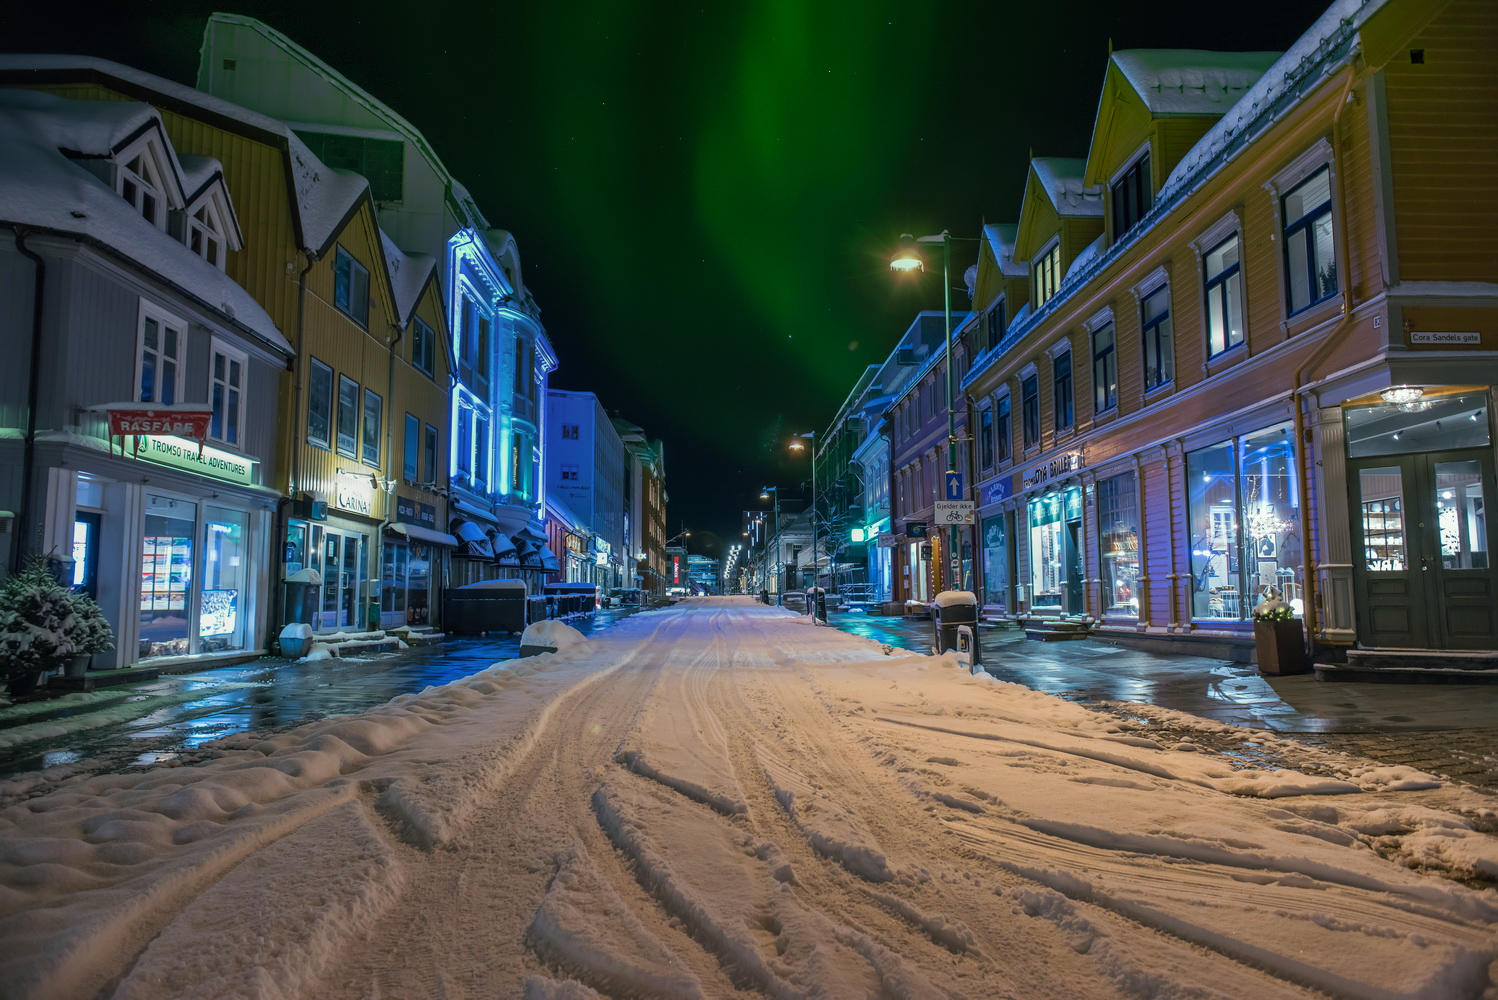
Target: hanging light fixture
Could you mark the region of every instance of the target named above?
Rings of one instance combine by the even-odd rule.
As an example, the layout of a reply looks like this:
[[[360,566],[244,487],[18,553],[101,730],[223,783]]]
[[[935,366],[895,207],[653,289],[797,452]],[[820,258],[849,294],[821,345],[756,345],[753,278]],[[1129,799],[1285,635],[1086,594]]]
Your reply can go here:
[[[1398,405],[1414,403],[1420,400],[1424,393],[1423,387],[1411,385],[1396,385],[1383,390],[1380,395],[1385,402]]]

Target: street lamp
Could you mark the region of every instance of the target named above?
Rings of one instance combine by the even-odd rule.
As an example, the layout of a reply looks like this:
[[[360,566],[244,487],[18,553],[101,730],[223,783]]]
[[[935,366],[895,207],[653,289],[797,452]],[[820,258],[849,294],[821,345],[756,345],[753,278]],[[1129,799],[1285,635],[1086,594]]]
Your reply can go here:
[[[789,448],[797,451],[805,449],[810,451],[812,484],[811,505],[811,522],[812,540],[811,551],[813,576],[812,587],[818,586],[817,571],[818,549],[816,490],[817,485],[815,472],[816,464],[815,431],[802,434],[794,434]],[[813,610],[812,615],[814,622],[816,617]]]
[[[957,440],[955,424],[955,374],[952,357],[952,320],[950,266],[950,245],[953,238],[948,230],[938,234],[916,238],[909,234],[901,234],[899,247],[890,258],[890,270],[897,272],[925,271],[925,260],[921,245],[940,243],[942,250],[942,262],[945,328],[945,356],[948,421],[948,457],[949,473],[955,474],[957,470]],[[957,524],[950,524],[948,580],[953,590],[961,582],[960,556]]]
[[[776,594],[780,594],[781,573],[779,535],[780,523],[778,486],[767,486],[762,488],[759,498],[763,501],[774,499],[774,529],[775,577],[777,583]]]

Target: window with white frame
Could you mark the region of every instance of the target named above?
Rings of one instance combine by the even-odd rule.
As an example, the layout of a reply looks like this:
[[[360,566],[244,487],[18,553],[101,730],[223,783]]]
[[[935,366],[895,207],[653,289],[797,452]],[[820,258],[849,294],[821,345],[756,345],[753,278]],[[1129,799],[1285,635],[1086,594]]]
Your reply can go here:
[[[225,269],[226,263],[223,227],[219,221],[218,214],[210,202],[205,202],[188,216],[186,223],[186,243],[191,251],[221,270]]]
[[[241,443],[245,398],[246,356],[215,340],[213,344],[210,374],[210,401],[212,408],[210,435],[214,440],[236,447]]]
[[[578,424],[561,424],[562,438],[565,440],[578,440],[580,428]]]
[[[409,482],[416,483],[420,464],[421,422],[415,415],[405,413],[403,449],[403,476]]]
[[[490,471],[492,450],[490,442],[490,423],[488,414],[476,409],[474,416],[474,469],[475,479],[478,483],[486,485],[491,483]]]
[[[1023,448],[1028,450],[1040,444],[1040,415],[1038,381],[1038,374],[1033,370],[1021,379]]]
[[[1112,211],[1113,239],[1118,241],[1147,214],[1152,204],[1152,192],[1150,174],[1150,156],[1147,150],[1128,167],[1110,186],[1110,199]]]
[[[435,376],[436,335],[430,326],[418,318],[413,318],[412,329],[411,359],[414,367],[428,376]]]
[[[339,376],[338,385],[336,443],[338,453],[352,459],[357,458],[357,448],[359,437],[358,415],[360,385],[346,376]]]
[[[1141,322],[1144,356],[1144,384],[1146,391],[1169,383],[1173,378],[1173,349],[1172,345],[1168,286],[1163,285],[1141,298]]]
[[[369,270],[341,246],[336,250],[334,299],[336,307],[362,326],[368,327],[369,297]]]
[[[986,471],[992,469],[994,464],[993,410],[991,406],[983,406],[979,414],[979,428],[980,468]]]
[[[1058,293],[1061,276],[1061,247],[1058,239],[1032,262],[1033,303],[1037,310]]]
[[[117,190],[146,220],[159,229],[165,229],[166,207],[164,189],[155,162],[148,149],[144,149],[118,168]]]
[[[1334,295],[1338,288],[1329,166],[1323,166],[1290,189],[1281,199],[1288,305],[1292,314]]]
[[[986,349],[992,349],[1000,343],[1007,329],[1007,308],[1005,299],[1001,296],[993,305],[987,313],[987,338]]]
[[[333,393],[333,371],[331,367],[312,357],[309,371],[308,404],[308,443],[327,449],[331,442],[332,403]]]
[[[460,400],[457,412],[455,443],[455,471],[464,479],[472,478],[473,413],[471,406],[462,405],[464,401]]]
[[[1094,411],[1099,414],[1116,408],[1118,400],[1118,383],[1115,327],[1110,321],[1093,332],[1093,361]]]
[[[424,425],[424,449],[421,477],[421,483],[428,488],[435,488],[437,479],[437,466],[440,442],[438,429],[430,425]]]
[[[1012,456],[1012,427],[1010,394],[1006,391],[996,399],[994,410],[994,423],[995,457],[997,463],[1009,462]]]
[[[1071,351],[1068,349],[1053,358],[1053,404],[1054,426],[1058,432],[1071,428],[1074,424],[1074,402]]]
[[[577,482],[579,479],[579,467],[574,464],[561,464],[561,480],[565,482]]]
[[[362,425],[362,461],[368,465],[380,467],[380,440],[382,424],[382,397],[373,391],[365,388],[364,395],[364,411]]]
[[[186,347],[185,323],[142,302],[139,319],[136,391],[136,401],[170,405],[181,401]]]
[[[1238,232],[1234,232],[1207,251],[1204,257],[1206,310],[1209,356],[1216,356],[1244,342],[1245,336],[1243,317],[1243,288],[1240,261],[1240,240]]]

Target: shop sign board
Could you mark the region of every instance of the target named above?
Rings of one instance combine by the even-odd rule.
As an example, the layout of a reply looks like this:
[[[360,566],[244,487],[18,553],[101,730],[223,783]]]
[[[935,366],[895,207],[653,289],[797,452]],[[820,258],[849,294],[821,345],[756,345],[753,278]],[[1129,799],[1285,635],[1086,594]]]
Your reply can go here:
[[[969,525],[973,523],[974,515],[974,504],[970,501],[934,501],[934,523],[944,525]]]
[[[1014,477],[1009,474],[995,481],[985,484],[981,489],[981,505],[986,507],[1009,497],[1012,493]]]
[[[212,415],[210,410],[186,410],[143,407],[139,408],[111,408],[107,411],[110,437],[133,435],[163,435],[189,437],[200,440],[208,436]]]
[[[894,548],[899,544],[899,540],[898,536],[891,532],[880,532],[878,536],[878,547],[883,548]]]
[[[336,506],[342,509],[366,516],[372,516],[372,490],[366,486],[362,488],[354,484],[346,482],[338,482],[336,498]]]
[[[1452,332],[1418,331],[1409,331],[1409,342],[1413,345],[1466,345],[1475,346],[1481,344],[1481,333],[1474,331]]]
[[[403,496],[396,496],[396,518],[397,522],[412,524],[436,530],[435,506],[419,502],[411,498]]]
[[[1083,459],[1080,450],[1056,456],[1043,464],[1032,468],[1023,480],[1022,488],[1027,489],[1080,470],[1083,466]]]
[[[175,436],[146,434],[137,436],[135,457],[191,472],[245,485],[255,485],[255,460]]]

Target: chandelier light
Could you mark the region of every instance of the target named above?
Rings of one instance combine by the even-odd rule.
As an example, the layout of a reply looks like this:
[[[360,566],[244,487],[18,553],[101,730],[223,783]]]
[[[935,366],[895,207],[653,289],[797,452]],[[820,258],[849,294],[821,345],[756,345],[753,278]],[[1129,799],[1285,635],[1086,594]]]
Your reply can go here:
[[[1424,394],[1423,387],[1411,385],[1394,385],[1382,391],[1381,398],[1387,403],[1399,405],[1418,402]]]

